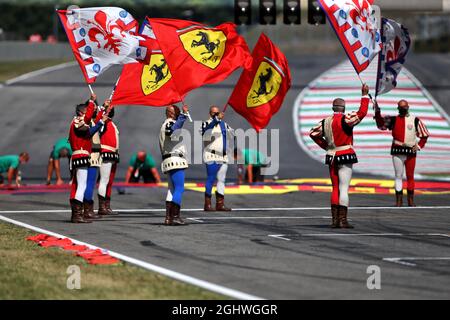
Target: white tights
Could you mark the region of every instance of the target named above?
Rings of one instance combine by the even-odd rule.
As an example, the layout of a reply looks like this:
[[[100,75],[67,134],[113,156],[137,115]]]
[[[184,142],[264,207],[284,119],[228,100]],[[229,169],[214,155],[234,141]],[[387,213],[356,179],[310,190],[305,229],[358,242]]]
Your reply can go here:
[[[225,182],[228,166],[225,162],[224,164],[222,164],[217,174],[217,180],[216,189],[219,194],[224,195],[225,193]]]
[[[106,163],[102,163],[101,167],[100,168],[100,180],[98,188],[98,194],[103,197],[107,197],[106,196],[107,187],[109,182],[113,163],[112,162],[108,162]]]
[[[405,155],[395,155],[392,157],[393,161],[394,168],[395,174],[395,190],[398,191],[402,191],[403,189],[403,179],[405,163],[407,156]]]
[[[349,196],[348,192],[352,176],[352,164],[344,164],[338,166],[339,186],[339,203],[340,205],[348,207],[349,203]]]
[[[81,202],[83,202],[84,198],[84,194],[87,186],[87,181],[88,169],[86,168],[78,168],[76,171],[76,177],[77,187],[75,195],[75,199]]]

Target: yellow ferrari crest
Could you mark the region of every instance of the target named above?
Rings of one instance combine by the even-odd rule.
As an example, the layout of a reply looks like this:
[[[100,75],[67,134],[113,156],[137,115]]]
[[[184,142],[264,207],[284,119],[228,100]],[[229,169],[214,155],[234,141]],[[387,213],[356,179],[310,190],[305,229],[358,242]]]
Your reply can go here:
[[[266,61],[262,61],[258,68],[258,69],[253,80],[252,86],[247,96],[247,108],[257,107],[267,103],[273,99],[277,94],[281,85],[282,81],[282,77],[279,71]]]
[[[171,74],[169,70],[166,62],[162,54],[152,54],[150,58],[149,64],[144,66],[141,77],[141,86],[144,94],[149,95],[156,91],[160,88],[172,78]]]
[[[196,29],[179,35],[184,48],[192,57],[196,61],[214,70],[220,63],[225,51],[225,47],[227,39],[225,35],[222,31],[218,31],[206,29]]]

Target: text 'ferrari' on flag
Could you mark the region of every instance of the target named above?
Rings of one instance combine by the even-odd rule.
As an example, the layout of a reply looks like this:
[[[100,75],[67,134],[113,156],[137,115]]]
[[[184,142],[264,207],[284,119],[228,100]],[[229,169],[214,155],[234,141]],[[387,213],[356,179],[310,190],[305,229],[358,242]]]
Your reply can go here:
[[[336,33],[345,51],[358,74],[365,70],[373,59],[381,49],[381,37],[377,25],[377,19],[371,5],[373,0],[318,0],[332,27]]]
[[[228,103],[235,111],[241,115],[258,131],[266,127],[273,115],[279,110],[288,91],[291,85],[291,76],[287,60],[283,53],[277,48],[265,34],[261,35],[252,53],[253,60],[251,68],[243,71],[237,84],[229,99]]]
[[[116,7],[95,7],[91,8],[79,8],[68,10],[57,10],[58,14],[64,27],[72,49],[76,59],[79,63],[86,81],[90,84],[94,82],[98,76],[112,65],[117,64],[135,63],[145,59],[147,51],[144,38],[136,35],[138,26],[137,22],[126,10]]]
[[[411,42],[409,35],[408,30],[394,20],[383,18],[382,21],[381,36],[383,47],[379,55],[377,80],[376,87],[376,95],[386,94],[397,86],[397,78],[405,62],[405,58],[409,50]]]
[[[239,67],[249,67],[251,63],[251,56],[244,38],[237,33],[235,24],[225,23],[215,27],[210,27],[192,21],[169,19],[148,19],[152,29],[167,63],[177,90],[181,95],[206,84],[216,83],[224,80]]]

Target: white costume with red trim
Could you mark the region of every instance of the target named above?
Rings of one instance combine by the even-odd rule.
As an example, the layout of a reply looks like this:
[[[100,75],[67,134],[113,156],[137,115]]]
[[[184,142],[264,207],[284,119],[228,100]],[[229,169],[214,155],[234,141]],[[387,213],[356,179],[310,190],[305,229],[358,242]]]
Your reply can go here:
[[[353,128],[360,123],[367,114],[369,102],[369,98],[365,96],[361,98],[360,107],[358,111],[345,114],[341,112],[336,112],[331,116],[324,119],[311,129],[310,136],[320,147],[327,151],[326,156],[325,163],[329,165],[330,175],[333,188],[331,199],[331,205],[339,205],[347,207],[349,203],[348,191],[352,173],[352,165],[358,162],[356,154],[353,148]]]
[[[395,190],[398,192],[402,192],[403,188],[403,176],[404,170],[406,167],[407,185],[407,190],[413,193],[415,187],[414,174],[416,162],[417,149],[418,150],[422,149],[425,145],[429,136],[429,133],[424,123],[418,118],[409,114],[393,116],[385,116],[384,118],[378,108],[375,113],[375,118],[377,126],[380,130],[391,130],[392,132],[393,140],[391,148],[395,173]],[[420,140],[416,141],[418,137]]]

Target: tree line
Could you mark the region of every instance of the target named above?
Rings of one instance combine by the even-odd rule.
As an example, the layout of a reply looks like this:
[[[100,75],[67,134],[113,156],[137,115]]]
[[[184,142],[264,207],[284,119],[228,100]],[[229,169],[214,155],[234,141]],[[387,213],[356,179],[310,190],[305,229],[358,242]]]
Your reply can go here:
[[[58,41],[67,41],[66,37],[64,33],[63,28],[55,12],[55,8],[66,9],[67,5],[57,5],[53,3],[26,3],[22,2],[18,3],[9,3],[0,2],[0,28],[3,29],[3,39],[8,40],[26,40],[30,35],[38,33],[45,39],[48,35],[57,35]],[[171,2],[164,5],[147,4],[143,3],[136,4],[128,1],[120,4],[120,6],[129,12],[140,22],[144,19],[146,15],[155,18],[171,18],[186,19],[206,23],[212,25],[216,25],[226,21],[233,21],[233,7],[227,2],[215,4],[204,5],[194,5],[192,1],[187,1],[183,4],[178,4]],[[83,1],[83,7],[94,6],[119,6],[118,2],[112,3],[107,1],[95,2]]]

